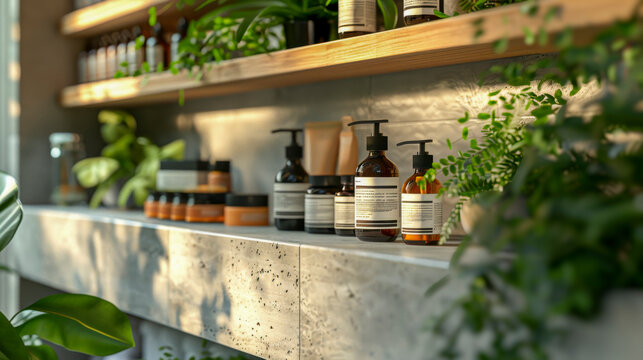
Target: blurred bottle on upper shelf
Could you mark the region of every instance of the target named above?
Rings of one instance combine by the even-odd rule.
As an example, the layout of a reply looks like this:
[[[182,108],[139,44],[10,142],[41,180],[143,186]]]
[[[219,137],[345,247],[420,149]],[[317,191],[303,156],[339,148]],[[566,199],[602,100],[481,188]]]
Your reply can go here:
[[[142,34],[141,28],[138,25],[132,28],[130,40],[127,45],[127,51],[128,73],[130,75],[135,75],[136,71],[141,69],[145,57],[144,50],[142,46],[137,49],[136,45],[136,41]]]
[[[118,69],[117,47],[120,42],[120,34],[117,32],[113,32],[108,38],[109,43],[106,49],[106,79],[113,79]]]
[[[403,5],[404,22],[407,26],[426,22],[439,19],[437,15],[435,15],[435,10],[444,13],[445,9],[444,4],[446,0],[404,0]]]
[[[360,35],[368,34],[376,32],[376,0],[339,0],[338,5],[338,30],[339,38],[342,39]]]
[[[103,35],[99,40],[99,46],[96,52],[96,67],[95,71],[96,71],[95,79],[99,81],[106,79],[107,75],[107,47],[109,42],[109,38],[107,35]]]
[[[179,60],[179,44],[182,39],[186,37],[187,29],[188,24],[185,18],[182,17],[178,19],[176,31],[171,35],[170,48],[170,64]]]
[[[96,74],[96,65],[97,58],[96,58],[98,46],[99,41],[98,38],[92,38],[89,42],[89,49],[87,57],[87,66],[86,81],[97,81]]]
[[[131,34],[126,28],[120,32],[119,41],[116,49],[117,67],[117,71],[120,71],[127,76],[128,72],[127,60],[128,62],[127,53],[127,45],[131,38]]]
[[[146,60],[149,66],[151,72],[164,71],[166,68],[167,63],[166,58],[169,51],[169,46],[165,40],[162,25],[158,22],[151,28],[151,35],[146,41]]]

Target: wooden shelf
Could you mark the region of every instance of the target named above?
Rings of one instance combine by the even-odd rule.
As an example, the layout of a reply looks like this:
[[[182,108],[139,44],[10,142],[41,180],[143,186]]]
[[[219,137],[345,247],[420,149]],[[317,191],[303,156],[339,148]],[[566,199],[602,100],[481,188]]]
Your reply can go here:
[[[160,102],[176,101],[179,89],[185,89],[185,99],[213,96],[338,79],[387,73],[525,55],[554,52],[553,46],[529,46],[524,43],[524,26],[536,31],[543,23],[542,16],[529,18],[521,12],[521,4],[517,4],[466,15],[374,34],[222,62],[212,68],[200,82],[192,80],[185,74],[174,75],[167,73],[149,75],[145,81],[143,77],[108,80],[68,87],[60,94],[63,107],[104,106],[108,105],[131,106]],[[574,40],[580,43],[588,41],[602,28],[617,20],[630,17],[637,5],[638,0],[621,0],[618,6],[603,0],[542,0],[541,5],[541,14],[553,6],[560,8],[559,16],[546,26],[550,34],[555,34],[568,27],[574,29]],[[510,39],[508,50],[501,54],[494,52],[492,43],[504,37]],[[475,23],[481,20],[484,33],[479,39],[474,40]]]
[[[160,7],[170,4],[172,0],[107,0],[75,11],[64,16],[61,21],[60,30],[63,35],[83,37],[91,36],[101,34],[133,25],[147,22],[149,8],[155,6]],[[170,7],[174,10],[174,6]]]

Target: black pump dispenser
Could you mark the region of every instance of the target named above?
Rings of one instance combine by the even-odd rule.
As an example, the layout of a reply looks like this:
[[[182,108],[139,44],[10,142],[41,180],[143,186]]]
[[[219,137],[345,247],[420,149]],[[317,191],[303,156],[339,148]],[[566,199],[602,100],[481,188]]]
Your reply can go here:
[[[406,141],[398,143],[397,146],[407,145],[412,144],[419,144],[419,151],[417,155],[413,155],[413,169],[428,169],[432,168],[433,159],[433,155],[431,155],[426,151],[425,146],[428,143],[432,143],[432,139],[428,139],[424,140],[418,140]]]
[[[286,158],[291,159],[301,159],[303,155],[303,149],[297,142],[297,132],[303,132],[303,129],[287,129],[283,128],[279,129],[272,130],[272,133],[285,132],[290,132],[292,136],[292,141],[290,145],[286,147]]]
[[[362,120],[360,121],[355,121],[348,124],[348,126],[351,126],[363,124],[373,124],[374,126],[373,135],[367,137],[367,150],[372,151],[384,151],[388,150],[388,137],[383,135],[380,131],[380,124],[384,123],[388,123],[388,120]]]

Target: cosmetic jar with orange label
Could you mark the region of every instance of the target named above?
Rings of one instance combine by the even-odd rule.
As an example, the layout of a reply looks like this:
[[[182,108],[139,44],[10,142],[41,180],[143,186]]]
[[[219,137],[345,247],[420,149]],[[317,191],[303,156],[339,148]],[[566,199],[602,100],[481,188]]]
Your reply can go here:
[[[225,220],[225,225],[230,226],[269,226],[268,203],[268,195],[262,194],[233,194],[231,193],[226,195]]]
[[[188,196],[185,221],[189,222],[194,222],[209,223],[216,222],[220,223],[224,221],[224,210],[226,197],[226,193],[190,193]]]
[[[158,209],[160,193],[158,192],[150,192],[144,203],[144,215],[149,218],[156,218],[158,215]]]
[[[188,196],[188,194],[184,193],[175,193],[173,198],[170,216],[170,219],[174,221],[184,221],[186,216]]]
[[[157,217],[159,219],[170,219],[172,205],[173,197],[173,193],[168,193],[162,192],[159,198]]]

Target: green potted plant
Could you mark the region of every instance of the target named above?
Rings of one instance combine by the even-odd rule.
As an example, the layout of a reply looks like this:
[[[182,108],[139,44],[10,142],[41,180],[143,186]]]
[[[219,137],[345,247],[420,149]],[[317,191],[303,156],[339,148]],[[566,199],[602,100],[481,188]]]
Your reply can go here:
[[[559,54],[529,64],[515,63],[494,67],[490,70],[511,87],[507,90],[489,93],[489,111],[478,114],[476,118],[486,120],[482,141],[470,142],[470,148],[441,160],[435,167],[449,177],[443,194],[457,196],[459,201],[446,226],[457,222],[463,201],[470,198],[484,210],[484,221],[475,222],[472,233],[465,238],[452,259],[452,273],[429,290],[432,295],[456,277],[464,292],[457,295],[442,293],[451,306],[432,321],[433,331],[445,341],[434,358],[455,359],[462,357],[461,346],[469,346],[480,359],[546,359],[552,356],[555,343],[574,330],[569,324],[594,319],[600,314],[604,301],[613,294],[642,289],[643,239],[640,225],[643,221],[643,114],[640,104],[643,100],[643,29],[639,15],[643,4],[639,1],[630,19],[616,22],[583,47],[574,44],[572,30],[561,31],[554,39]],[[598,85],[601,91],[578,112],[571,112],[567,101],[589,83]],[[560,13],[560,8],[543,9],[531,2],[523,11],[527,16],[541,17],[545,26]],[[525,43],[545,45],[550,39],[543,29],[525,29]],[[487,337],[487,344],[461,343],[467,337]],[[483,257],[461,261],[474,246]],[[497,41],[497,50],[506,48],[506,38]],[[524,112],[532,116],[528,122],[517,121]],[[465,126],[462,137],[468,139],[469,133]],[[459,121],[465,123],[470,118],[466,115]]]
[[[98,116],[99,121],[102,125],[100,134],[107,145],[102,151],[101,156],[84,159],[74,165],[73,170],[82,186],[86,188],[97,187],[90,202],[90,207],[94,208],[99,206],[107,193],[121,181],[125,181],[118,196],[118,204],[122,207],[126,206],[131,195],[137,205],[142,205],[150,190],[155,189],[156,176],[161,160],[170,159],[179,160],[183,159],[186,143],[182,140],[177,140],[162,147],[157,146],[148,138],[135,135],[136,127],[136,122],[133,116],[125,112],[104,110],[100,112]]]
[[[58,360],[57,356],[53,349],[41,340],[45,340],[70,350],[96,356],[104,356],[114,354],[135,346],[128,317],[111,303],[93,296],[77,294],[58,294],[43,298],[23,309],[9,319],[0,311],[0,360]],[[7,174],[0,172],[0,241],[0,252],[4,249],[13,238],[20,224],[23,215],[16,182]]]

